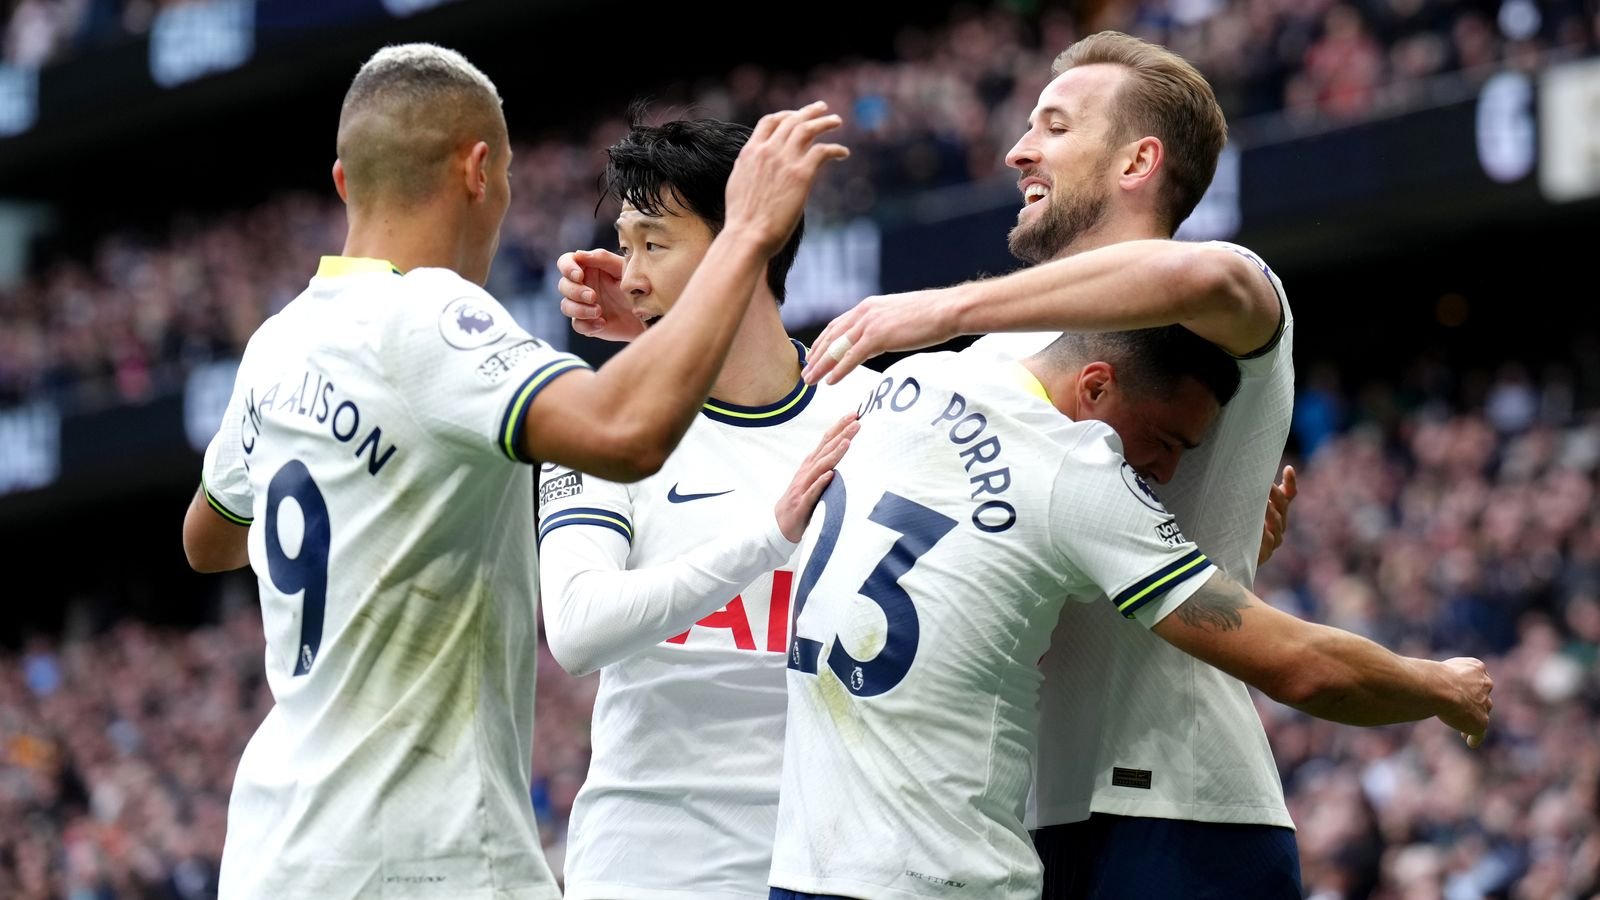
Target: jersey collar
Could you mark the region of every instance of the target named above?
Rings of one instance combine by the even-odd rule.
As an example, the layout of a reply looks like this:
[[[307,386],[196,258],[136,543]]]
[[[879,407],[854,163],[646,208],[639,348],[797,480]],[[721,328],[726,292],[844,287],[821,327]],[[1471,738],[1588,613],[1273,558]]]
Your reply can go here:
[[[767,427],[792,420],[804,410],[816,392],[816,388],[800,379],[789,393],[774,403],[756,407],[742,406],[710,398],[703,405],[701,414],[719,423],[743,427]],[[797,353],[802,371],[806,361],[806,348],[799,342],[791,339]]]
[[[1014,361],[1011,365],[1015,377],[1018,383],[1026,392],[1043,400],[1047,403],[1052,402],[1047,390],[1034,374],[1020,363]]]
[[[403,274],[393,263],[381,259],[337,256],[321,256],[316,277],[338,277],[362,274],[390,273],[399,275]]]

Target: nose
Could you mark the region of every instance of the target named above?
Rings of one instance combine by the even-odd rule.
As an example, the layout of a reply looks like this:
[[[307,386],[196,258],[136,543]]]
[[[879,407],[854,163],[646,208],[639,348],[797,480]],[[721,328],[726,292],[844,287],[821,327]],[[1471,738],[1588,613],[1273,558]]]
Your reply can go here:
[[[635,299],[650,294],[650,282],[644,270],[644,265],[641,259],[641,254],[630,254],[626,259],[622,276],[620,283],[620,287]]]
[[[1005,159],[1006,165],[1014,169],[1022,170],[1037,164],[1040,156],[1032,146],[1032,131],[1030,130],[1007,152]]]

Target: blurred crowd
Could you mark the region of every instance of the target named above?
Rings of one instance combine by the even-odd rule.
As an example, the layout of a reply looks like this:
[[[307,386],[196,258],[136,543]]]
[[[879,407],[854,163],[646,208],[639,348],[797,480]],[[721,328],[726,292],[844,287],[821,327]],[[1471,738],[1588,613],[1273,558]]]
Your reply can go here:
[[[894,61],[852,60],[823,64],[799,75],[748,65],[703,83],[681,83],[656,90],[657,108],[750,122],[763,113],[820,98],[846,113],[844,140],[856,151],[848,162],[827,171],[810,210],[822,222],[891,211],[898,200],[942,187],[1007,176],[1002,157],[1021,130],[1056,53],[1087,31],[1116,27],[1170,45],[1208,74],[1234,126],[1280,110],[1292,120],[1319,123],[1360,119],[1426,101],[1440,73],[1480,80],[1504,65],[1532,69],[1553,58],[1594,53],[1600,46],[1600,0],[1110,0],[1081,5],[1077,20],[1056,9],[1020,11],[1021,3],[960,10],[939,30],[905,29],[896,39]],[[36,275],[0,292],[0,408],[42,397],[73,406],[136,402],[178,385],[194,364],[239,354],[252,329],[301,290],[319,255],[342,246],[343,214],[332,192],[279,197],[258,207],[214,218],[179,218],[153,236],[143,231],[112,232],[85,254],[41,262]],[[563,250],[611,243],[604,214],[597,220],[593,185],[603,163],[602,150],[625,130],[620,116],[593,124],[587,140],[523,139],[516,144],[513,198],[491,287],[498,296],[551,296],[551,263]],[[14,0],[5,31],[5,55],[14,63],[71,53],[83,22],[114,20],[133,30],[160,4],[148,0]]]
[[[1369,636],[1404,653],[1431,657],[1480,655],[1496,681],[1494,718],[1486,746],[1472,751],[1439,722],[1364,730],[1321,723],[1263,699],[1259,703],[1299,831],[1307,896],[1316,900],[1587,900],[1600,895],[1600,450],[1600,377],[1556,367],[1535,376],[1512,364],[1476,389],[1453,382],[1452,373],[1423,363],[1409,382],[1351,393],[1326,369],[1305,380],[1295,425],[1301,485],[1286,543],[1258,575],[1257,591],[1280,608]],[[0,897],[81,900],[207,897],[214,891],[230,779],[245,741],[270,704],[262,679],[262,636],[248,581],[239,581],[212,627],[166,632],[133,622],[42,638],[0,655]],[[572,679],[540,647],[533,802],[554,868],[561,869],[566,817],[586,771],[596,678]]]

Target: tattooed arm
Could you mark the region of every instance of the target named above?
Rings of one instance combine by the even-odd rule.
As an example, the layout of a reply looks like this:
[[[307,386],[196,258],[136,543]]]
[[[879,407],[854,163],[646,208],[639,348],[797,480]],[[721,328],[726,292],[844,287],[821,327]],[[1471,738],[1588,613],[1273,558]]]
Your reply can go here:
[[[1492,683],[1481,661],[1462,657],[1441,662],[1398,656],[1366,638],[1335,628],[1309,623],[1267,605],[1219,571],[1173,613],[1154,625],[1155,634],[1180,649],[1260,689],[1274,699],[1316,717],[1346,724],[1368,726],[1416,720],[1436,716],[1468,738],[1475,747],[1487,726]]]

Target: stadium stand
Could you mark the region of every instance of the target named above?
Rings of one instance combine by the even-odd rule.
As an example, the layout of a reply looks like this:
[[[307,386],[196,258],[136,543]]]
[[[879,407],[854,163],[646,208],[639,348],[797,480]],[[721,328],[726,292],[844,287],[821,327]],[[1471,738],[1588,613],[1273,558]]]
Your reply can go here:
[[[1453,207],[1413,204],[1435,238],[1424,258],[1340,242],[1312,229],[1283,273],[1302,325],[1295,430],[1289,452],[1302,477],[1288,542],[1261,572],[1257,590],[1272,603],[1419,655],[1482,654],[1497,680],[1495,722],[1486,748],[1472,753],[1436,723],[1372,730],[1338,728],[1259,702],[1297,822],[1308,896],[1320,900],[1443,897],[1587,898],[1600,894],[1600,347],[1589,326],[1526,312],[1555,282],[1486,274],[1527,256],[1567,273],[1582,272],[1585,219],[1554,219],[1523,235],[1510,214],[1464,239],[1451,238]],[[184,458],[180,477],[149,470],[147,491],[87,480],[72,493],[0,498],[0,521],[10,579],[0,641],[0,898],[214,897],[229,785],[243,744],[268,707],[251,579],[175,577],[177,526],[195,468]],[[742,120],[817,95],[850,112],[845,140],[856,152],[818,191],[811,222],[827,225],[863,216],[903,223],[978,186],[1013,191],[1002,160],[1057,50],[1085,31],[1114,26],[1171,45],[1207,72],[1243,143],[1315,149],[1309,140],[1458,101],[1504,72],[1529,74],[1600,51],[1600,6],[1592,0],[1166,0],[1101,0],[1068,14],[1019,2],[956,11],[945,25],[901,29],[887,58],[864,55],[796,70],[752,65],[650,88],[659,106]],[[19,282],[0,289],[0,411],[48,403],[65,411],[138,410],[182,388],[197,369],[236,357],[255,325],[297,293],[317,256],[338,246],[344,228],[337,201],[321,187],[139,219],[45,247]],[[550,266],[559,251],[609,241],[608,218],[594,209],[598,151],[621,131],[620,103],[574,123],[520,125],[514,187],[492,290],[549,299]],[[17,0],[6,5],[3,50],[7,66],[63,66],[144,34],[162,3],[131,0]],[[547,849],[558,872],[568,810],[585,771],[595,680],[568,677],[541,646],[534,797]],[[82,540],[84,521],[117,529],[132,519],[128,546],[72,573],[36,561]],[[906,280],[885,252],[884,285]],[[963,258],[963,278],[995,262]]]

